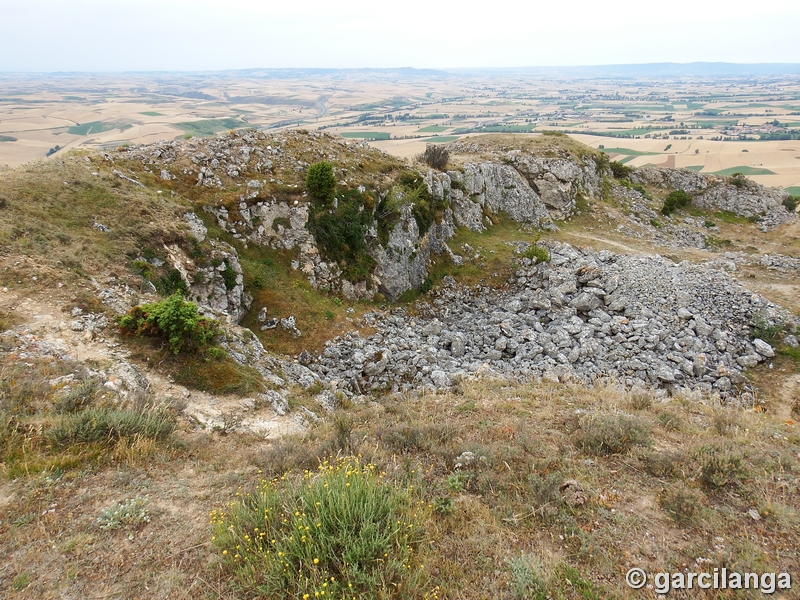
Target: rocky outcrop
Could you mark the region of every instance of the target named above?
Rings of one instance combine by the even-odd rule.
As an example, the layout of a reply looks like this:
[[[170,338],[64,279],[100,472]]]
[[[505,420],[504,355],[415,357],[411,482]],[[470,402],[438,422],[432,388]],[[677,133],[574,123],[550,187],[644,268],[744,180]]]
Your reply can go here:
[[[594,197],[601,195],[602,179],[592,158],[580,162],[566,159],[537,157],[515,150],[504,154],[495,161],[465,162],[459,170],[451,170],[444,173],[429,171],[424,178],[432,195],[449,200],[452,206],[455,223],[475,231],[482,231],[486,225],[485,215],[505,214],[515,221],[529,224],[541,229],[554,229],[553,219],[565,219],[574,212],[578,194]]]
[[[353,334],[332,340],[311,367],[331,388],[358,395],[372,389],[407,390],[424,386],[441,389],[465,377],[481,373],[522,380],[540,378],[592,382],[599,378],[613,378],[630,387],[647,387],[715,393],[732,400],[753,403],[742,371],[771,357],[769,343],[750,340],[750,324],[757,320],[782,323],[791,317],[761,297],[746,290],[723,273],[708,267],[670,261],[657,256],[638,257],[579,250],[556,242],[550,246],[551,262],[532,266],[525,258],[507,289],[463,288],[446,279],[441,289],[432,294],[432,305],[422,306],[412,319],[402,308],[365,317],[379,332],[365,339]]]
[[[685,169],[665,169],[650,167],[644,167],[633,171],[630,176],[632,182],[667,189],[678,189],[693,193],[692,204],[703,209],[728,211],[744,217],[758,218],[762,224],[762,230],[768,230],[795,219],[797,215],[789,212],[782,204],[788,197],[788,192],[780,188],[769,188],[743,178],[737,179],[698,173]]]

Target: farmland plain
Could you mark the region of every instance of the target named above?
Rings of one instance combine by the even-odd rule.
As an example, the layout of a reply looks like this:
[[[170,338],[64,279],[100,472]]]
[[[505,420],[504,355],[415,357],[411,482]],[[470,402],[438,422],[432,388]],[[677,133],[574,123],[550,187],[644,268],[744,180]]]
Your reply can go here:
[[[368,142],[391,154],[406,158],[419,153],[427,143],[451,141],[485,133],[535,134],[545,130],[562,131],[588,145],[605,150],[614,159],[636,167],[648,164],[722,174],[741,172],[761,184],[795,190],[800,189],[800,75],[715,74],[713,67],[686,75],[649,73],[643,66],[632,75],[600,70],[574,73],[528,71],[334,70],[263,70],[205,73],[169,73],[0,75],[0,168],[12,167],[79,148],[106,148],[193,136],[208,136],[239,128],[283,129],[292,128],[318,129]]]

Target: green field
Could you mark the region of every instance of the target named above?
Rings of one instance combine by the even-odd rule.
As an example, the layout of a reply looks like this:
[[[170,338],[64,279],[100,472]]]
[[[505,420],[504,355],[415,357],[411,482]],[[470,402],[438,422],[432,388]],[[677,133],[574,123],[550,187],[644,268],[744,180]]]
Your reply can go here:
[[[17,141],[17,138],[10,136],[4,135],[0,135],[0,142],[13,142]]]
[[[616,147],[618,148],[606,148],[600,149],[604,152],[608,154],[617,154],[629,156],[633,157],[638,156],[654,155],[658,155],[660,153],[654,152],[641,151],[630,149]]]
[[[386,140],[390,139],[390,134],[386,132],[373,132],[355,131],[353,132],[344,132],[340,133],[341,137],[348,138],[379,140]]]
[[[493,126],[459,129],[452,132],[455,134],[478,133],[528,133],[534,131],[537,125],[527,125],[523,126],[519,125],[497,125]]]
[[[691,123],[700,127],[706,128],[735,126],[739,122],[736,120],[694,120],[690,119],[685,122]]]
[[[786,188],[786,190],[790,195],[795,196],[800,196],[800,186],[791,186],[793,187]]]
[[[761,175],[771,175],[776,173],[768,169],[758,168],[746,166],[740,166],[738,167],[733,167],[714,172],[712,174],[727,176],[737,173],[741,173],[746,176]]]
[[[222,131],[248,127],[248,124],[233,118],[228,118],[224,119],[210,119],[177,123],[173,125],[188,134],[198,137],[210,137]]]
[[[90,122],[69,127],[67,131],[69,134],[78,135],[83,135],[96,134],[117,129],[124,130],[130,128],[131,126],[127,124],[103,122]]]
[[[420,129],[415,133],[440,133],[452,128],[438,125],[431,125]]]
[[[704,168],[704,165],[690,165],[692,166],[683,167],[685,168],[692,171],[699,172]]]
[[[139,113],[140,114],[153,117],[164,116],[163,114],[158,112],[152,111],[147,111]]]
[[[444,143],[454,141],[460,138],[454,135],[452,136],[439,136],[428,138],[425,141],[429,143]]]

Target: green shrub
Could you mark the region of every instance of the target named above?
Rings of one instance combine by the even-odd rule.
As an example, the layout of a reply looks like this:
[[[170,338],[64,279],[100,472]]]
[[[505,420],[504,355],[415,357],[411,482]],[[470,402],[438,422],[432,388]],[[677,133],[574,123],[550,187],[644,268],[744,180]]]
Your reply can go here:
[[[689,205],[692,200],[692,196],[688,193],[682,190],[674,190],[665,199],[661,212],[663,215],[668,216],[675,210]]]
[[[226,267],[222,273],[224,284],[227,290],[229,291],[235,288],[237,281],[237,274],[230,264],[226,263]]]
[[[800,196],[788,195],[781,204],[790,212],[795,212],[800,201]]]
[[[187,294],[187,287],[178,269],[173,268],[168,270],[166,274],[160,277],[155,283],[156,288],[159,293],[165,296],[173,295],[174,293]]]
[[[166,410],[137,411],[102,407],[97,407],[66,415],[45,431],[45,437],[53,446],[63,448],[82,443],[115,442],[125,438],[140,437],[159,440],[165,439],[176,429],[175,416]]]
[[[619,179],[623,179],[629,177],[632,172],[631,168],[618,161],[612,161],[609,163],[609,167],[614,178]]]
[[[309,165],[306,177],[306,188],[311,197],[321,200],[330,200],[333,196],[336,185],[336,180],[333,173],[333,168],[330,163],[323,161]]]
[[[330,464],[326,461],[315,471],[307,471],[301,476],[286,475],[271,482],[263,481],[255,491],[230,504],[225,511],[212,511],[213,542],[220,551],[223,565],[230,571],[245,594],[271,598],[376,597],[379,590],[391,589],[396,597],[412,596],[418,589],[419,570],[416,547],[421,540],[420,514],[409,493],[385,482],[372,465],[362,465],[356,458],[347,457]]]
[[[526,249],[522,256],[530,260],[535,264],[546,262],[549,262],[550,258],[548,247],[538,245],[536,242]]]
[[[367,253],[366,232],[373,222],[372,213],[364,208],[366,195],[354,190],[349,192],[339,199],[337,208],[315,207],[310,211],[307,226],[320,247],[324,258],[336,262],[342,269],[345,278],[353,282],[365,280],[374,265],[374,259]]]
[[[127,314],[117,318],[120,329],[127,334],[162,336],[168,339],[170,350],[175,354],[184,351],[196,351],[205,348],[217,333],[218,329],[216,321],[200,316],[194,303],[185,301],[180,293],[177,292],[163,301],[134,307]]]
[[[636,446],[649,446],[651,442],[650,428],[647,422],[640,418],[621,414],[601,414],[599,415],[587,415],[580,422],[579,428],[576,434],[575,443],[583,451],[598,455],[606,455],[624,453]]]

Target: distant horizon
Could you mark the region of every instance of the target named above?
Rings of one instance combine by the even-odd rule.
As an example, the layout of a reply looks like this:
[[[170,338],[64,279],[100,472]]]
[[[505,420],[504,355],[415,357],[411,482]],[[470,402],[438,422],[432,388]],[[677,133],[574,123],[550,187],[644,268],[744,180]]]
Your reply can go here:
[[[800,62],[740,62],[718,61],[692,61],[686,62],[661,61],[657,62],[556,65],[495,66],[433,67],[397,66],[349,67],[262,67],[207,69],[137,69],[115,70],[78,70],[26,71],[0,70],[1,75],[77,75],[168,74],[231,73],[266,72],[321,72],[326,73],[349,72],[405,72],[439,74],[459,74],[467,72],[529,71],[542,70],[555,72],[562,71],[618,69],[644,70],[650,68],[677,68],[696,67],[695,71],[700,71],[704,68],[710,71],[716,68],[732,68],[746,74],[751,74],[757,71],[770,71],[770,74],[781,74],[781,69],[787,70],[782,74],[791,75],[800,74]]]

